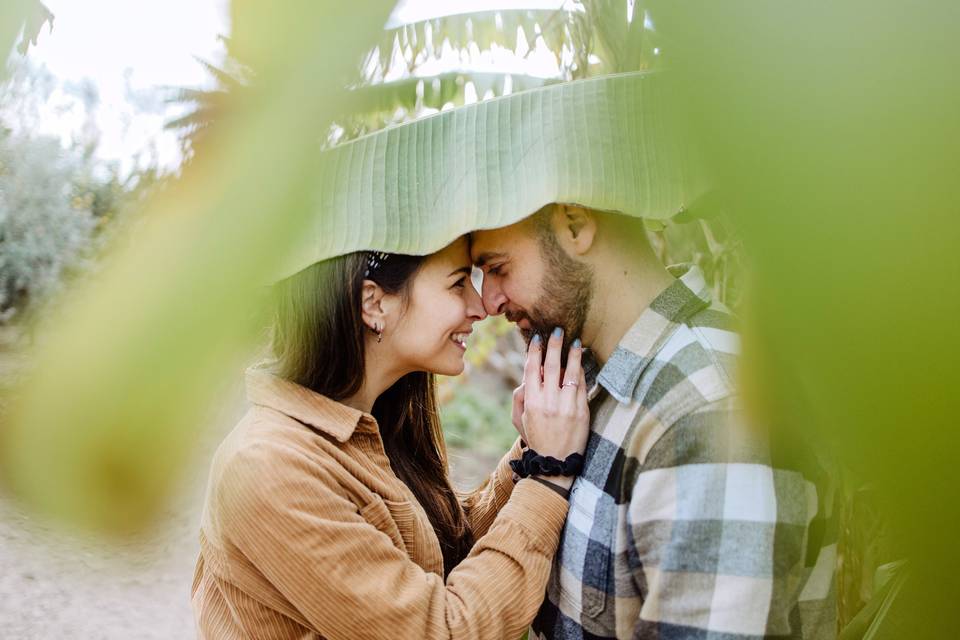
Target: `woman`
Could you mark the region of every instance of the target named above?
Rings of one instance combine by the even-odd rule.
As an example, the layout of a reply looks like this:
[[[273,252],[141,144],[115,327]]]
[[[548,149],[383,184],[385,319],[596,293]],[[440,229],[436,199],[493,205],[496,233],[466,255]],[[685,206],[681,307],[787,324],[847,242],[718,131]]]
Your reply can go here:
[[[567,509],[566,495],[573,477],[534,475],[515,481],[509,462],[521,456],[519,440],[481,489],[460,497],[450,487],[433,386],[433,374],[455,375],[463,371],[464,342],[474,322],[486,316],[472,283],[467,240],[462,238],[429,257],[357,253],[318,263],[278,285],[272,371],[250,370],[247,381],[251,409],[221,445],[214,457],[201,530],[201,550],[192,590],[194,609],[201,638],[517,638],[534,617],[542,598]],[[515,406],[516,424],[529,449],[560,460],[585,452],[589,421],[578,341],[571,348],[561,381],[560,356],[562,338],[557,331],[549,339],[542,369],[540,337],[530,343],[522,405]]]

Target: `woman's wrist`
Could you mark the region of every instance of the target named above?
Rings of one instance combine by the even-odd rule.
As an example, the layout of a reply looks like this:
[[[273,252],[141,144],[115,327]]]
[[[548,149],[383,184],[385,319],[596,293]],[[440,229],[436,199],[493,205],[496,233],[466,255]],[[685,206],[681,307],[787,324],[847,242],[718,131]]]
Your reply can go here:
[[[579,475],[583,468],[584,462],[584,456],[580,453],[573,453],[561,459],[546,455],[542,455],[535,450],[529,448],[524,450],[521,458],[517,460],[511,460],[509,464],[515,473],[521,477],[539,476],[552,477],[558,476],[573,477]]]
[[[543,484],[552,485],[550,488],[555,488],[559,493],[565,497],[569,497],[569,492],[573,484],[574,478],[569,476],[552,476],[534,475],[529,477]]]

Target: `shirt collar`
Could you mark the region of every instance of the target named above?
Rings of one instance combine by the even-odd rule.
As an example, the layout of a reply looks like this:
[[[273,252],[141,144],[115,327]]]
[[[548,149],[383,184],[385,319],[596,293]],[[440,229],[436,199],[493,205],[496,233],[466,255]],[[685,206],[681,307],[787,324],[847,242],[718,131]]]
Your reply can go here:
[[[248,400],[254,404],[270,408],[289,416],[334,438],[340,442],[345,442],[356,432],[377,430],[375,419],[369,414],[326,397],[307,388],[284,379],[261,369],[251,368],[246,371],[246,384]]]
[[[667,268],[677,279],[659,294],[641,314],[619,342],[613,353],[597,375],[597,382],[620,402],[627,403],[631,401],[642,373],[678,327],[693,315],[709,306],[711,302],[707,285],[701,270],[693,265],[685,264]]]

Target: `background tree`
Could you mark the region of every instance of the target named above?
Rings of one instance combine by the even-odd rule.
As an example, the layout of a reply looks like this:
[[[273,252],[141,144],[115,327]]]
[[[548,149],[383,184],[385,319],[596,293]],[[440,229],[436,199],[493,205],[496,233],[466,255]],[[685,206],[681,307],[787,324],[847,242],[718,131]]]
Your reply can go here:
[[[225,44],[228,53],[221,65],[199,58],[194,58],[208,73],[214,84],[213,88],[167,88],[171,95],[166,99],[169,104],[177,105],[186,110],[184,114],[165,123],[165,129],[178,132],[180,139],[184,162],[188,162],[193,158],[212,124],[223,117],[232,104],[243,100],[247,93],[253,76],[253,71],[237,59],[234,55],[230,55],[231,43],[229,38],[221,35],[218,39]]]
[[[87,265],[96,224],[92,198],[73,195],[76,180],[81,170],[82,159],[73,154],[64,154],[58,140],[49,137],[29,138],[8,132],[0,134],[0,320],[7,323],[21,310],[56,292],[67,275]]]
[[[24,58],[11,62],[9,76],[2,86],[0,97],[0,324],[19,323],[24,315],[39,311],[62,289],[65,281],[93,269],[106,243],[114,237],[118,224],[162,177],[155,166],[137,164],[124,175],[116,163],[103,161],[96,156],[101,134],[95,122],[99,101],[94,86],[87,84],[66,88],[45,69],[37,67]],[[41,126],[42,110],[57,90],[65,90],[70,106],[81,112],[80,125],[66,139],[35,133]]]

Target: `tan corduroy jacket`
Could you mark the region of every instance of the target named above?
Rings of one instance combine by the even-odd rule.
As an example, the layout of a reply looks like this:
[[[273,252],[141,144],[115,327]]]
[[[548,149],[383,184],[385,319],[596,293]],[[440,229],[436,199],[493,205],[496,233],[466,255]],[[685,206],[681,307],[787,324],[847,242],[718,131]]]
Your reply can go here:
[[[201,550],[192,587],[192,602],[201,639],[373,638],[408,639],[458,638],[515,640],[530,623],[540,605],[568,507],[566,499],[542,484],[526,478],[514,485],[508,459],[519,456],[519,444],[504,458],[485,485],[461,501],[478,540],[469,556],[444,579],[440,545],[422,507],[391,469],[373,417],[262,371],[250,370],[246,378],[251,409],[220,446],[213,460],[200,534]]]

